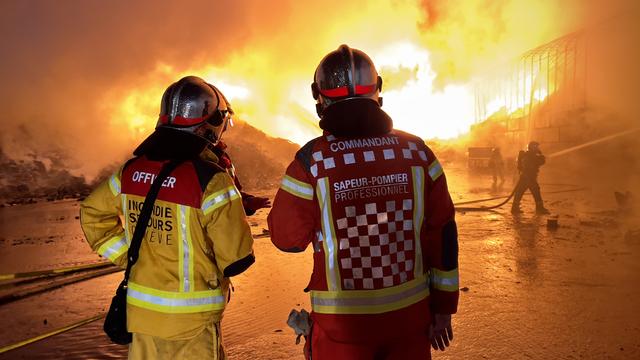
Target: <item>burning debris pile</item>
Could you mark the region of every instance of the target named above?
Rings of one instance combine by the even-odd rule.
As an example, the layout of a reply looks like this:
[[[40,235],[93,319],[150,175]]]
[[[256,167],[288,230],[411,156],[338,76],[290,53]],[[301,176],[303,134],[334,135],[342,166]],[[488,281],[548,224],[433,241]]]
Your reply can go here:
[[[285,139],[271,137],[244,122],[236,121],[235,126],[225,133],[223,139],[228,145],[228,151],[233,161],[242,185],[246,190],[267,189],[276,189],[288,165],[293,159],[299,146]]]
[[[66,198],[79,198],[89,193],[90,187],[83,176],[75,176],[62,166],[60,159],[56,161],[40,160],[36,158],[28,160],[17,160],[11,159],[0,149],[0,204],[6,203],[10,205],[32,203],[40,199],[45,199],[49,201],[58,200]]]
[[[118,168],[116,163],[106,167],[91,181],[87,181],[84,176],[76,176],[70,172],[63,155],[50,154],[45,160],[35,156],[27,160],[16,160],[11,158],[0,149],[0,204],[5,204],[11,205],[32,203],[42,200],[54,201],[69,198],[80,198],[85,196],[98,184],[110,176]],[[232,157],[242,183],[244,187],[251,190],[276,188],[287,165],[293,158],[299,146],[287,140],[271,137],[249,125],[243,122],[237,122],[235,126],[225,134],[225,140],[229,145],[228,151]],[[119,159],[118,164],[127,159]]]

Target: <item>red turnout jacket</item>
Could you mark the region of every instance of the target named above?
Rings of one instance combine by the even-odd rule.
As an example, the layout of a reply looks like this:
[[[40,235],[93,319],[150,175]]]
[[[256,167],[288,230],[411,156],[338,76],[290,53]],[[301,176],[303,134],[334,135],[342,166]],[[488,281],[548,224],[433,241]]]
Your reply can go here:
[[[428,329],[431,313],[451,314],[456,312],[458,299],[457,232],[454,217],[455,212],[441,165],[422,140],[410,134],[394,130],[384,135],[354,138],[340,138],[327,134],[311,141],[301,148],[287,170],[268,219],[272,242],[280,249],[287,252],[301,252],[312,243],[314,267],[307,290],[311,295],[313,326],[319,326],[334,340],[344,342],[359,342],[398,337]]]

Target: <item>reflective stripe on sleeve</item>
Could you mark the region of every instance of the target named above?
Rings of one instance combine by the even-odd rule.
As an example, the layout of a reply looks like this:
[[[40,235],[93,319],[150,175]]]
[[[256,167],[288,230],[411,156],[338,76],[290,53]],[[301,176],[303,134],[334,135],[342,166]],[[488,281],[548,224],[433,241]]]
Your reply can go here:
[[[412,173],[414,200],[413,218],[414,230],[415,256],[414,278],[418,278],[424,274],[421,244],[421,237],[422,225],[424,217],[424,189],[425,179],[424,168],[420,166],[414,166],[412,169]]]
[[[216,209],[232,201],[240,198],[240,195],[238,191],[234,186],[230,186],[209,196],[204,200],[201,208],[205,215],[209,214]]]
[[[295,196],[308,200],[312,200],[314,191],[311,185],[298,180],[290,176],[285,175],[282,181],[280,188],[285,191]]]
[[[400,285],[388,288],[375,290],[351,290],[329,291],[311,291],[311,302],[313,311],[318,313],[331,314],[377,314],[401,309],[421,301],[429,296],[429,288],[428,279],[423,276]]]
[[[112,238],[100,246],[97,251],[100,255],[108,259],[113,262],[128,250],[128,244],[124,235],[120,235]]]
[[[449,271],[444,271],[433,268],[431,269],[430,278],[431,283],[434,289],[445,291],[453,292],[459,290],[459,278],[458,269],[453,270]]]
[[[431,177],[433,181],[435,181],[443,174],[443,170],[441,165],[438,160],[435,160],[429,165],[428,170],[429,176]]]
[[[339,284],[341,283],[339,271],[337,264],[338,259],[337,248],[337,244],[331,208],[331,198],[328,178],[325,177],[318,180],[317,187],[317,192],[321,216],[322,235],[323,239],[322,243],[324,251],[327,283],[329,290],[334,291],[339,290]]]
[[[116,173],[114,174],[110,177],[109,184],[110,189],[114,196],[116,196],[120,194],[121,190],[121,185],[120,180]]]
[[[212,290],[185,292],[174,292],[158,290],[133,283],[129,280],[127,292],[127,302],[132,305],[151,310],[164,313],[194,313],[218,310],[223,310],[225,306],[225,298],[220,288]]]

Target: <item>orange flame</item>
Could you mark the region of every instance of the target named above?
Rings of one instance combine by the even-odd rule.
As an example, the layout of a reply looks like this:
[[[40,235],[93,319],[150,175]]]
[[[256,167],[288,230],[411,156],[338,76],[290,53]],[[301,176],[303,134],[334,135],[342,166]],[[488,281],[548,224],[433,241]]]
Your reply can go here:
[[[113,126],[126,127],[131,138],[138,140],[154,128],[162,91],[172,82],[185,75],[198,75],[220,88],[230,100],[239,118],[273,136],[284,137],[301,144],[320,134],[310,89],[313,73],[322,56],[343,43],[367,52],[375,62],[385,82],[382,95],[385,99],[383,108],[394,120],[395,127],[425,138],[452,138],[466,132],[477,119],[477,105],[472,77],[558,34],[557,20],[560,15],[559,5],[554,1],[521,2],[504,0],[494,2],[487,8],[482,7],[486,2],[469,0],[453,2],[423,0],[420,4],[414,1],[376,2],[343,5],[340,16],[311,20],[309,16],[288,19],[268,37],[266,33],[240,50],[230,51],[225,64],[214,66],[202,60],[179,72],[170,64],[162,64],[148,77],[149,81],[124,93],[111,93],[105,103],[118,105],[111,107]],[[326,11],[321,4],[293,3],[291,11],[309,13]],[[482,105],[487,109],[502,105],[492,99]],[[525,26],[526,21],[542,24],[536,27]],[[517,108],[526,104],[513,104]]]

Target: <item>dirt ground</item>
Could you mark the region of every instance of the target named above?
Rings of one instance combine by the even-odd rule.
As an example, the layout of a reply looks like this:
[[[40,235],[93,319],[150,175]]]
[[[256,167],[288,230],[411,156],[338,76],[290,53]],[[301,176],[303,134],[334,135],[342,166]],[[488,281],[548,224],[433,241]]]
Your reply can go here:
[[[569,192],[550,192],[574,189],[567,185],[548,183],[542,186],[547,206],[558,219],[558,229],[547,228],[547,216],[534,215],[532,197],[525,195],[522,215],[515,217],[504,207],[488,212],[459,212],[461,294],[458,314],[454,316],[454,343],[444,352],[433,353],[433,359],[640,359],[640,261],[640,239],[636,218],[618,213],[612,189],[593,188]],[[235,290],[223,321],[224,342],[230,359],[302,359],[302,347],[294,345],[295,337],[284,321],[292,308],[310,308],[308,296],[302,292],[311,271],[311,253],[282,254],[272,246],[266,233],[266,214],[264,210],[249,219],[255,238],[256,265],[233,280]],[[11,273],[88,263],[99,260],[84,243],[77,219],[78,204],[75,200],[0,208],[0,273]],[[0,306],[0,316],[4,325],[0,330],[0,347],[53,330],[104,311],[122,274],[115,273]],[[98,321],[71,331],[1,355],[0,359],[113,359],[126,357],[126,347],[109,344]],[[463,167],[445,166],[454,203],[508,193],[512,185],[508,179],[502,190],[492,189],[490,177],[469,176]]]

